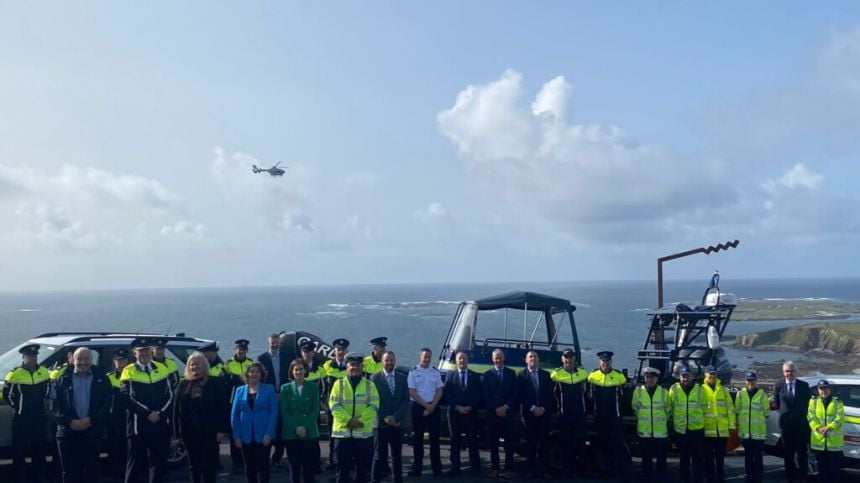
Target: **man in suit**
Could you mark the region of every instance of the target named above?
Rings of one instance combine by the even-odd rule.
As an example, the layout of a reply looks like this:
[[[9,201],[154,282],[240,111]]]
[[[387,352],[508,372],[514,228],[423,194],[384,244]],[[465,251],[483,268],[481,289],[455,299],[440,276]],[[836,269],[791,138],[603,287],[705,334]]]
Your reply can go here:
[[[77,482],[98,481],[100,476],[99,465],[99,452],[101,436],[105,429],[112,398],[111,384],[103,371],[92,363],[92,354],[89,348],[81,347],[74,351],[73,366],[68,367],[59,378],[52,395],[52,414],[57,424],[57,439],[62,467],[62,481],[67,482]]]
[[[796,367],[792,361],[786,361],[783,365],[783,373],[785,378],[776,383],[772,398],[779,415],[779,423],[782,435],[785,453],[784,460],[785,474],[788,481],[806,481],[808,462],[807,444],[810,440],[810,430],[807,420],[807,414],[811,393],[809,385],[796,377]]]
[[[540,368],[540,361],[538,352],[531,350],[526,353],[526,369],[517,375],[518,390],[521,413],[525,423],[527,467],[526,478],[532,478],[543,477],[547,479],[551,478],[548,474],[548,447],[551,417],[555,409],[555,400],[553,390],[553,382],[548,372]]]
[[[448,472],[448,476],[456,476],[460,474],[461,468],[461,447],[464,433],[468,447],[470,467],[473,476],[480,476],[481,470],[477,434],[477,410],[482,391],[480,378],[478,374],[468,369],[468,354],[463,351],[457,351],[455,358],[458,370],[449,373],[446,379],[444,389],[444,396],[448,405],[448,419],[451,438],[450,455],[451,467]]]
[[[376,372],[371,375],[371,380],[376,386],[380,399],[378,413],[378,426],[375,442],[375,456],[372,468],[372,482],[378,482],[392,472],[388,464],[388,454],[390,449],[394,473],[393,478],[395,483],[402,483],[403,479],[402,464],[402,442],[403,422],[406,412],[409,407],[409,395],[406,375],[396,372],[396,354],[392,351],[386,350],[381,356],[382,370]]]
[[[488,411],[487,424],[491,455],[491,469],[489,475],[490,479],[500,477],[499,439],[504,437],[505,457],[505,472],[503,476],[507,479],[513,478],[513,465],[515,430],[516,422],[514,412],[517,402],[517,392],[516,375],[514,371],[504,366],[505,356],[503,350],[497,347],[492,354],[493,368],[482,375],[482,385],[484,400]]]
[[[272,334],[268,337],[267,344],[268,350],[258,356],[257,360],[264,365],[266,372],[266,378],[263,382],[273,385],[278,399],[281,386],[289,381],[289,372],[290,358],[281,353],[280,335],[276,334]],[[273,444],[274,450],[272,454],[272,465],[277,468],[281,468],[281,460],[284,454],[284,442],[280,437],[282,430],[282,420],[279,411],[276,430],[276,436]]]

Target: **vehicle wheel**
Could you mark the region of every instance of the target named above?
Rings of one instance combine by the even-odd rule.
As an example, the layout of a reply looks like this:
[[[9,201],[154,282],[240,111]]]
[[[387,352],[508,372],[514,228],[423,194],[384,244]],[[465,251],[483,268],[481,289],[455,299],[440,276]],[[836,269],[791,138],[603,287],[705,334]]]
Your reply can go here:
[[[182,467],[187,464],[187,450],[182,440],[178,438],[171,439],[170,451],[169,451],[166,463],[167,467],[172,469]]]

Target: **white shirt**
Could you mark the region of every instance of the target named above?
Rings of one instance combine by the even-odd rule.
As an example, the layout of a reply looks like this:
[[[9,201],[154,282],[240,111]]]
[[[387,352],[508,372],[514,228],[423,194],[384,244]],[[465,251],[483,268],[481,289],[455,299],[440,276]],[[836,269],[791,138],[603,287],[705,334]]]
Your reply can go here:
[[[424,401],[428,403],[432,402],[435,396],[436,389],[444,387],[444,383],[442,382],[441,373],[434,367],[423,368],[418,365],[409,372],[407,380],[407,385],[409,389],[415,389],[417,393]]]

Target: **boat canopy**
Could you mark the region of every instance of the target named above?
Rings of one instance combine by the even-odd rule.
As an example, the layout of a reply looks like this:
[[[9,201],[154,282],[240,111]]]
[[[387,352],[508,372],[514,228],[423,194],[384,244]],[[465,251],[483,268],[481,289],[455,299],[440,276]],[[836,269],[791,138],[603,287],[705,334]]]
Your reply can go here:
[[[558,311],[575,310],[576,307],[568,300],[532,292],[518,291],[480,299],[474,301],[477,305],[479,310],[494,310],[502,308],[506,308],[524,310],[547,311],[554,312]]]

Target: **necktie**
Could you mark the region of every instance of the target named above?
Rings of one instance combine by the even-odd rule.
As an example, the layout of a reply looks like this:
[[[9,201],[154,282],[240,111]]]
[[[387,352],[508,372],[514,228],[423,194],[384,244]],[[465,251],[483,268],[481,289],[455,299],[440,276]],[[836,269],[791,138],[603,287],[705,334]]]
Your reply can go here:
[[[387,381],[390,391],[392,395],[393,396],[395,392],[395,386],[394,375],[392,374],[387,374],[386,377],[387,377]]]
[[[498,368],[497,373],[500,384],[502,382],[503,378],[503,372],[500,368],[499,370]]]
[[[532,380],[536,394],[537,394],[539,387],[539,382],[538,375],[537,371],[530,371]]]
[[[466,385],[466,372],[464,371],[460,371],[460,384],[463,389],[465,389]]]
[[[794,396],[794,384],[792,381],[789,385],[789,395],[792,399]]]
[[[149,365],[148,365],[144,367],[145,372],[148,374],[149,374],[151,370]]]

